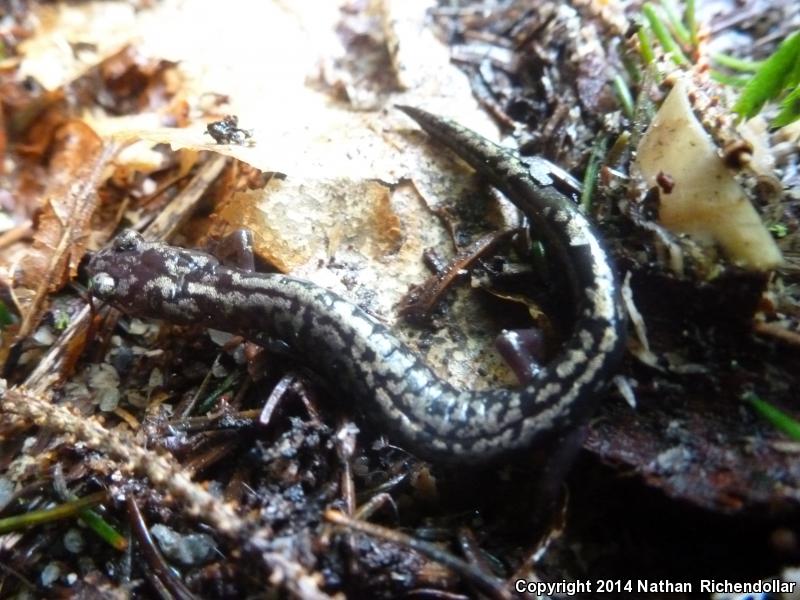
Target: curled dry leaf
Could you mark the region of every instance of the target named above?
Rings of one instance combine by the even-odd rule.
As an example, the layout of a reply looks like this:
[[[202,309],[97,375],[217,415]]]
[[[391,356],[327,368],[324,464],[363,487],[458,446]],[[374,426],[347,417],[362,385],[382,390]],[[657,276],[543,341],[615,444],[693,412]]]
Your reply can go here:
[[[500,328],[480,304],[475,292],[459,285],[441,332],[411,328],[398,321],[398,303],[411,287],[426,280],[430,274],[422,260],[424,249],[433,247],[447,257],[453,254],[453,242],[442,222],[421,199],[417,187],[402,183],[391,185],[376,181],[351,179],[306,179],[290,177],[273,178],[261,189],[236,192],[220,204],[214,216],[213,235],[218,236],[237,228],[247,228],[255,233],[256,253],[279,270],[310,280],[344,295],[385,321],[392,322],[409,343],[417,345],[430,364],[458,385],[468,388],[483,384],[474,367],[476,362],[486,367],[492,378],[509,383],[509,372],[493,349],[492,343]],[[457,229],[495,228],[498,215],[495,203],[478,201],[461,215],[450,217]],[[432,194],[432,202],[444,202],[442,188],[459,189],[458,183],[439,172],[438,195]],[[468,205],[476,197],[457,198]]]
[[[31,251],[21,262],[17,282],[19,287],[35,291],[28,304],[23,304],[24,319],[18,333],[20,337],[27,336],[40,317],[47,294],[61,288],[77,272],[77,262],[83,255],[88,225],[98,203],[97,187],[105,176],[105,167],[112,153],[111,148],[105,148],[95,133],[81,121],[73,120],[66,123],[56,131],[54,151],[49,167],[50,175],[44,196],[45,202],[40,213]]]
[[[662,192],[660,196],[659,219],[664,226],[677,233],[686,233],[703,242],[719,245],[731,261],[745,268],[756,270],[771,270],[782,263],[781,253],[744,191],[718,155],[716,147],[694,115],[687,96],[687,83],[681,79],[676,83],[640,142],[637,155],[637,165],[648,186],[653,187],[658,185],[659,176],[668,175],[672,183],[669,193]]]
[[[341,250],[355,250],[373,259],[385,258],[400,251],[403,240],[400,218],[391,204],[391,189],[386,185],[375,181],[331,180],[301,180],[272,178],[263,190],[253,190],[233,194],[218,210],[217,217],[225,222],[248,228],[255,233],[258,254],[281,271],[289,272],[335,255]]]

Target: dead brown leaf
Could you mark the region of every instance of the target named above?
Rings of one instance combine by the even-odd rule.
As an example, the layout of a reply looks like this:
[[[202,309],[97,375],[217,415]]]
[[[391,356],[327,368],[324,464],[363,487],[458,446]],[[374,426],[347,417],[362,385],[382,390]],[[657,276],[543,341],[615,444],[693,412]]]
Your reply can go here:
[[[97,189],[105,176],[105,167],[116,149],[113,145],[105,146],[93,131],[81,121],[71,120],[56,130],[52,157],[49,167],[50,178],[45,191],[45,203],[37,220],[37,227],[30,253],[25,256],[19,266],[17,287],[35,291],[29,302],[22,305],[24,317],[17,336],[23,338],[29,335],[38,322],[45,307],[47,295],[63,287],[77,273],[77,264],[84,252],[89,223],[98,203]]]

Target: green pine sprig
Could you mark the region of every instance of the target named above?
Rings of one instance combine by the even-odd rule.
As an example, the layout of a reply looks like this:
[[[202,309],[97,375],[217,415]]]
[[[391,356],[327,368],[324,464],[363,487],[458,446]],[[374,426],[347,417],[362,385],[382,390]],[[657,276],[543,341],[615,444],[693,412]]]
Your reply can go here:
[[[734,107],[734,111],[744,119],[748,119],[758,114],[767,101],[780,101],[780,111],[772,122],[772,127],[781,127],[800,119],[800,30],[783,41],[774,53],[762,63],[747,83]]]

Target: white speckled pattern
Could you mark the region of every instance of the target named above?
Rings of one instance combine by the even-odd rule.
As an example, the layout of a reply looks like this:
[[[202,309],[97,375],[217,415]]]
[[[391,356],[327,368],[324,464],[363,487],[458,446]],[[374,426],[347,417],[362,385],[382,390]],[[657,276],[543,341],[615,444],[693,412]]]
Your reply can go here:
[[[606,253],[593,228],[571,198],[576,184],[560,169],[541,159],[534,160],[535,174],[518,157],[453,122],[413,108],[400,107],[436,140],[448,147],[496,186],[529,217],[551,256],[558,260],[570,285],[576,308],[574,332],[556,357],[537,371],[532,381],[521,390],[460,391],[439,378],[379,322],[352,303],[315,284],[281,275],[252,273],[224,267],[209,255],[146,241],[134,232],[124,232],[107,248],[94,255],[89,264],[92,293],[135,316],[167,319],[179,323],[201,323],[256,339],[279,338],[342,392],[343,397],[352,397],[381,431],[426,458],[448,462],[476,463],[489,461],[581,424],[590,413],[599,390],[613,374],[624,347],[625,324],[618,299],[618,287]]]

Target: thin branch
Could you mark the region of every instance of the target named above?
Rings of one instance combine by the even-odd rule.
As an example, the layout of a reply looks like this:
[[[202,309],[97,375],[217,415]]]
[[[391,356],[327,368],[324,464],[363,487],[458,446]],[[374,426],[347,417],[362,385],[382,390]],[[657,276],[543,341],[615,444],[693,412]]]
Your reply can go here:
[[[494,577],[477,569],[463,560],[445,551],[441,547],[412,537],[403,533],[363,521],[350,518],[339,511],[330,509],[324,513],[324,518],[330,522],[413,550],[447,567],[462,577],[488,597],[500,600],[506,600],[512,597],[503,580]]]

